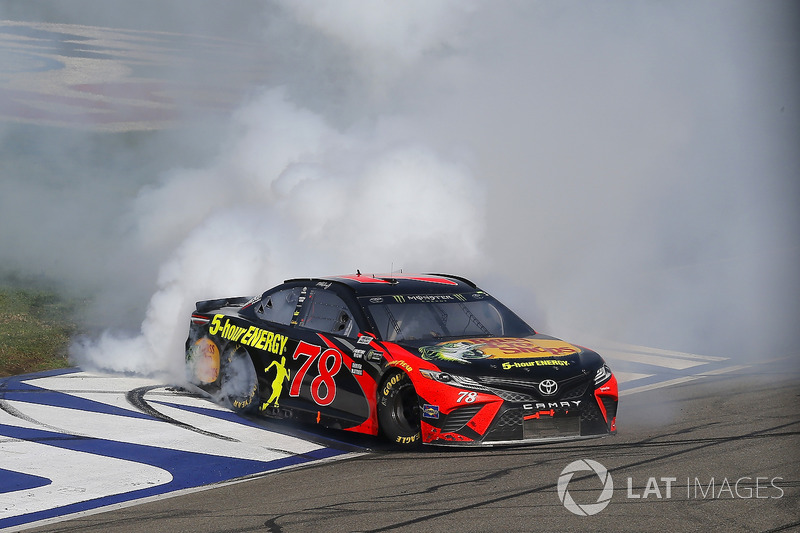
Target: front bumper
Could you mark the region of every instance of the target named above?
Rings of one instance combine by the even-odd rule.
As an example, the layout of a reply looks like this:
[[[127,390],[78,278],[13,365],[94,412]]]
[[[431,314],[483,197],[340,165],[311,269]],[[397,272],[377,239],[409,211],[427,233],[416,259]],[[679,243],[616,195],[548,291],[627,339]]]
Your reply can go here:
[[[601,437],[615,433],[618,398],[616,381],[613,377],[596,388],[589,378],[573,385],[557,398],[544,399],[531,391],[509,390],[499,389],[500,385],[494,384],[491,388],[493,398],[484,393],[480,395],[484,402],[467,405],[459,405],[444,414],[437,410],[435,419],[423,417],[421,421],[422,441],[427,444],[487,446],[538,443]]]

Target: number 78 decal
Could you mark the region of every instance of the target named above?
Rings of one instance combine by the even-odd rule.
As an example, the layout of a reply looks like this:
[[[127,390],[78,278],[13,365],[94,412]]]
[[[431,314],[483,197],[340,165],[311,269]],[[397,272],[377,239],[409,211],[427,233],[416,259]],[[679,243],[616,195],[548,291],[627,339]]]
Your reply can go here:
[[[458,393],[458,397],[455,403],[459,403],[463,402],[468,403],[472,403],[476,401],[477,397],[477,392],[467,392],[463,391]]]
[[[323,352],[321,347],[300,341],[292,356],[295,361],[301,356],[307,357],[292,380],[289,393],[293,397],[298,397],[305,376],[316,360],[318,374],[310,383],[311,395],[315,403],[322,406],[330,405],[334,401],[336,394],[336,383],[334,377],[342,367],[342,357],[338,350],[329,347]],[[324,383],[324,396],[320,391]]]

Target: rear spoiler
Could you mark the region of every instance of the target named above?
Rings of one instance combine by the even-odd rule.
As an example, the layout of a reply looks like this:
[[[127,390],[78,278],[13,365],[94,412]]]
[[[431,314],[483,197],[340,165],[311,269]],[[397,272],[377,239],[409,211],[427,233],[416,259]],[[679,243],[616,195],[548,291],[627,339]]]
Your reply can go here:
[[[196,311],[203,313],[207,312],[211,310],[218,309],[225,307],[241,307],[253,298],[251,297],[234,297],[228,298],[205,300],[196,302]]]

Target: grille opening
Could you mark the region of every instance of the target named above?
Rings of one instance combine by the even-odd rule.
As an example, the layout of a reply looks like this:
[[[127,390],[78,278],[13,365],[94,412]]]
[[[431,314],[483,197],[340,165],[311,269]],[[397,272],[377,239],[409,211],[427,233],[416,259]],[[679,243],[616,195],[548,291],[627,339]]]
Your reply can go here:
[[[482,405],[464,407],[454,411],[448,415],[444,424],[441,429],[442,433],[453,432],[457,432],[467,424],[480,410],[484,406]]]

